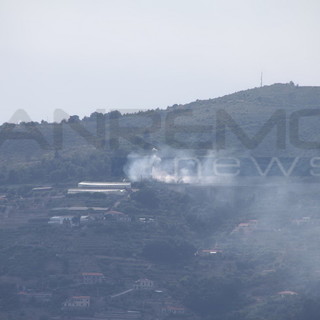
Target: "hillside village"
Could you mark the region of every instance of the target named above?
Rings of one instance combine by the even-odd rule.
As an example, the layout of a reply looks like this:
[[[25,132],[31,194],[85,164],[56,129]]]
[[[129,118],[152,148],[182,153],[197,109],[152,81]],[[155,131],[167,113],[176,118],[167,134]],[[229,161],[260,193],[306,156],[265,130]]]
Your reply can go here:
[[[23,308],[32,305],[30,316],[34,320],[34,310],[38,310],[40,318],[43,311],[55,305],[55,314],[62,314],[51,319],[70,317],[77,320],[77,315],[89,319],[140,319],[147,309],[148,318],[156,317],[165,318],[173,314],[187,314],[186,309],[171,296],[163,284],[141,277],[149,272],[153,265],[132,253],[125,255],[122,251],[117,252],[117,241],[113,242],[114,248],[108,255],[104,246],[105,239],[98,237],[90,239],[86,232],[93,227],[112,229],[118,233],[117,239],[128,228],[137,228],[144,231],[148,228],[156,228],[157,222],[156,217],[150,213],[135,217],[117,210],[122,201],[127,201],[130,194],[139,190],[131,187],[131,183],[80,183],[77,188],[64,190],[46,186],[32,188],[27,195],[22,196],[18,194],[2,194],[2,201],[0,226],[1,230],[12,230],[31,229],[23,233],[22,239],[15,239],[15,246],[23,251],[27,248],[32,251],[38,248],[50,248],[50,251],[56,251],[55,256],[47,255],[48,264],[45,268],[45,275],[41,279],[41,284],[30,274],[8,276],[2,274],[1,281],[14,286],[13,293],[17,298],[17,303]],[[52,228],[52,235],[48,237],[46,233],[38,237],[34,234],[29,235],[36,228],[48,231]],[[62,288],[49,285],[53,282],[68,284]],[[72,244],[67,239],[71,235],[79,238]],[[99,264],[105,263],[103,274]],[[28,320],[28,312],[22,317]],[[84,260],[81,264],[77,264],[78,259]],[[36,271],[39,267],[35,261],[37,268],[28,272]],[[143,306],[141,306],[141,297],[143,297]],[[69,266],[70,261],[75,266]],[[107,195],[101,198],[100,194]]]
[[[0,320],[320,320],[320,59],[320,44],[315,35],[320,29],[320,1],[222,1],[78,0],[56,1],[24,0],[0,0]]]
[[[0,295],[1,306],[0,315],[11,315],[15,319],[107,319],[169,319],[179,317],[186,319],[200,319],[211,312],[211,307],[203,301],[203,311],[192,303],[201,297],[202,288],[193,289],[196,280],[218,281],[216,285],[221,286],[227,274],[232,278],[250,282],[249,297],[234,296],[229,303],[243,303],[243,312],[254,313],[261,306],[285,299],[289,305],[306,294],[300,283],[286,277],[270,286],[270,281],[274,281],[288,268],[303,277],[314,277],[320,281],[320,270],[312,265],[290,264],[298,255],[302,256],[309,250],[314,250],[305,242],[296,242],[295,237],[306,232],[320,230],[320,221],[313,206],[309,206],[309,217],[303,212],[293,215],[284,214],[272,222],[251,213],[252,198],[245,199],[246,190],[237,190],[237,196],[228,208],[211,207],[213,218],[205,212],[205,202],[198,202],[180,190],[170,191],[160,184],[132,184],[128,182],[79,182],[77,186],[28,186],[21,190],[9,189],[1,195],[0,234],[1,238],[0,287],[10,291],[9,298]],[[239,200],[246,209],[235,213]],[[226,312],[216,305],[217,312]]]
[[[124,320],[129,319],[251,320],[264,319],[317,320],[319,315],[320,279],[319,233],[320,227],[318,177],[318,150],[297,148],[285,133],[287,149],[277,149],[273,127],[258,146],[249,152],[237,131],[226,135],[226,157],[245,156],[249,159],[260,159],[259,167],[264,173],[271,158],[278,157],[287,172],[296,159],[302,160],[293,179],[280,173],[278,168],[270,166],[270,177],[264,176],[255,185],[257,169],[243,164],[243,176],[229,184],[192,183],[143,178],[144,170],[135,179],[131,179],[126,170],[132,155],[139,150],[139,156],[154,155],[154,150],[158,150],[169,158],[180,152],[181,146],[198,151],[191,154],[202,160],[208,159],[208,145],[201,143],[218,134],[214,127],[221,110],[242,127],[249,141],[280,108],[290,127],[290,116],[303,108],[318,108],[320,92],[318,87],[300,87],[290,83],[260,87],[243,91],[219,98],[193,102],[189,104],[123,115],[118,110],[104,114],[96,112],[80,120],[77,115],[58,124],[45,122],[37,123],[4,124],[0,127],[2,136],[0,159],[1,168],[0,179],[0,320]],[[313,123],[304,137],[308,141],[315,141],[318,129]],[[97,123],[103,123],[105,136],[96,135]],[[200,124],[204,126],[194,133],[188,130]],[[119,130],[119,137],[111,134],[115,124]],[[219,151],[213,142],[211,156]],[[183,116],[183,112],[192,110],[192,117]],[[58,131],[62,140],[55,141]],[[286,163],[282,158],[292,156]]]

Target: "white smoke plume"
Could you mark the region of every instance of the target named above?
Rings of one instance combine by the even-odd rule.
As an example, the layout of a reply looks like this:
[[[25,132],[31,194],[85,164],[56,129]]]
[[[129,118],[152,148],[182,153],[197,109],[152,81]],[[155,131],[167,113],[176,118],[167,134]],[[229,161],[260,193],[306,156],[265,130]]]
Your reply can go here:
[[[173,183],[178,182],[178,177],[171,173],[169,169],[161,158],[158,154],[157,150],[154,149],[152,154],[143,156],[133,153],[128,156],[128,162],[124,169],[126,174],[131,181],[135,182],[145,180],[155,180],[167,183]]]
[[[151,153],[147,155],[141,155],[133,153],[128,156],[128,160],[124,170],[129,180],[135,182],[145,180],[153,180],[168,183],[188,183],[193,184],[218,183],[222,178],[213,175],[213,167],[212,160],[215,158],[211,151],[200,161],[192,152],[186,151],[180,151],[172,150],[167,148],[160,151],[153,149]],[[224,180],[228,180],[225,176]]]

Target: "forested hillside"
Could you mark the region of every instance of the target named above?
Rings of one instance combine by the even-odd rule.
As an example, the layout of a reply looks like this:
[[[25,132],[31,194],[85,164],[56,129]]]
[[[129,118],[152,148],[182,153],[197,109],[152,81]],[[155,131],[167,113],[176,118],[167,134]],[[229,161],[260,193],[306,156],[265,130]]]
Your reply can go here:
[[[75,115],[58,123],[38,123],[2,124],[0,131],[0,319],[23,320],[103,320],[133,320],[176,319],[199,320],[314,320],[319,318],[320,280],[319,234],[320,230],[319,195],[319,117],[320,87],[300,87],[290,83],[262,87],[235,93],[224,97],[131,114],[114,111],[105,114],[95,113],[82,119]]]
[[[106,114],[94,113],[80,121],[79,116],[72,116],[67,120],[57,123],[36,122],[22,123],[18,125],[5,123],[0,128],[0,158],[1,170],[0,183],[62,182],[111,177],[124,177],[122,168],[130,151],[147,155],[153,148],[162,149],[169,148],[172,153],[182,150],[203,154],[209,151],[218,152],[229,155],[266,157],[283,156],[281,157],[314,156],[318,154],[320,130],[318,125],[318,109],[320,101],[320,89],[316,87],[301,87],[291,84],[278,84],[248,90],[209,100],[198,100],[186,105],[175,105],[164,110],[152,110],[131,114],[122,114],[118,111],[113,111]]]

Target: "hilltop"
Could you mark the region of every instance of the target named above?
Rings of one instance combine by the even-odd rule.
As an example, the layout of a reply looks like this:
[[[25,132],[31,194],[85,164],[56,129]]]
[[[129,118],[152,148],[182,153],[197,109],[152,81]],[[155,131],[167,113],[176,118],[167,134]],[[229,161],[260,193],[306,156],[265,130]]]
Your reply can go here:
[[[28,182],[27,176],[39,176],[40,180],[50,182],[58,181],[62,178],[74,181],[84,179],[93,179],[102,172],[123,178],[122,168],[128,154],[133,151],[143,154],[151,151],[154,147],[159,149],[168,147],[172,150],[186,149],[204,153],[210,150],[219,153],[261,156],[288,156],[317,155],[317,142],[320,132],[316,115],[305,117],[301,123],[298,134],[301,140],[316,142],[316,147],[306,148],[297,145],[292,139],[292,115],[301,110],[317,109],[320,104],[320,87],[302,87],[290,84],[277,84],[241,91],[218,98],[206,100],[198,100],[185,105],[175,105],[164,110],[149,110],[132,114],[121,114],[118,110],[104,114],[94,113],[80,120],[76,115],[59,123],[36,122],[15,124],[3,124],[0,128],[0,162],[3,172],[0,181],[7,181],[11,169],[11,182],[18,181]],[[255,137],[272,116],[273,117],[268,129],[254,140]],[[58,179],[41,173],[46,170],[57,171]],[[218,125],[219,121],[225,128],[225,132]],[[32,174],[23,172],[32,170]],[[89,171],[86,164],[92,167]],[[66,171],[61,167],[69,167]],[[232,130],[234,123],[237,127]]]

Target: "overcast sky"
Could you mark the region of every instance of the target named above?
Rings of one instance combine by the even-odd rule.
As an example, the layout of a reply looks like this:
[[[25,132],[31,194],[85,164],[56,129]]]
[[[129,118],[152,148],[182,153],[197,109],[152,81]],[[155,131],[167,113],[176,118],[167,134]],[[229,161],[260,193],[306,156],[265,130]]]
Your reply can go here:
[[[0,0],[0,122],[9,121],[17,109],[24,109],[34,121],[53,120],[53,111],[59,108],[70,114],[88,115],[98,109],[165,108],[170,105],[190,102],[199,99],[211,98],[260,85],[260,75],[263,70],[265,84],[294,81],[300,85],[320,85],[320,43],[319,39],[320,23],[320,0],[235,0],[231,1],[201,0]]]

